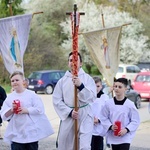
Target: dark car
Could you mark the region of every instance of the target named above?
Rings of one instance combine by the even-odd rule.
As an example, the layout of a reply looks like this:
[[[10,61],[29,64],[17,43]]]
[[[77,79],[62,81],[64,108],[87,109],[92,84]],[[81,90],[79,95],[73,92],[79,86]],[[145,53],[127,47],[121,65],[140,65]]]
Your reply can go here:
[[[60,70],[44,70],[40,71],[36,71],[31,73],[28,78],[29,82],[28,89],[35,91],[37,93],[38,91],[43,92],[47,94],[52,94],[55,86],[59,79],[64,76],[65,72],[66,71]]]
[[[128,87],[127,91],[126,92],[126,97],[132,101],[133,101],[137,109],[139,109],[141,106],[141,97],[139,93],[131,88],[132,87]]]

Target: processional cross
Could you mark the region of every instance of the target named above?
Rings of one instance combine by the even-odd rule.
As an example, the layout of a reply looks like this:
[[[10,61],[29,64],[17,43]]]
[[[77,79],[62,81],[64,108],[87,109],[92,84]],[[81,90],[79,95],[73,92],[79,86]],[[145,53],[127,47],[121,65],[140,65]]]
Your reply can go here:
[[[78,76],[78,35],[79,27],[80,15],[84,15],[86,13],[82,12],[77,12],[77,6],[78,5],[74,4],[74,11],[72,12],[67,12],[66,15],[70,15],[71,17],[72,34],[72,51],[73,55],[72,55],[73,71],[73,76]],[[78,121],[79,120],[75,119],[75,150],[78,150]],[[77,92],[77,88],[75,85],[74,90],[74,99],[75,111],[78,111],[78,105]]]

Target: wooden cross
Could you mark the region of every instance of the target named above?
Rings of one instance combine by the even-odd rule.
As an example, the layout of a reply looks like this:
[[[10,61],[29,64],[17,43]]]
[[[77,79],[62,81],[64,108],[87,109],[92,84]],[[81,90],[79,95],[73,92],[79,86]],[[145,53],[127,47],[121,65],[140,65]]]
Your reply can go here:
[[[74,4],[74,26],[75,28],[76,26],[76,20],[77,22],[76,18],[77,20],[76,16],[77,8],[77,4]],[[66,15],[71,15],[73,13],[71,12],[66,12]],[[85,13],[83,12],[79,12],[80,15],[85,15]],[[74,36],[75,35],[75,31],[76,32],[74,27]]]
[[[73,20],[71,21],[73,22],[72,27],[72,36],[73,40],[72,47],[72,51],[73,55],[72,55],[73,71],[73,76],[78,76],[78,33],[79,23],[79,19],[80,15],[84,15],[86,13],[82,12],[77,12],[77,6],[78,5],[74,4],[74,10],[73,14],[72,12],[66,12],[66,15],[72,15],[73,19],[72,17]],[[75,119],[75,150],[78,150],[78,121],[79,120]],[[74,99],[75,111],[78,111],[78,105],[77,92],[77,88],[75,85],[74,90]],[[78,13],[78,17],[77,15]]]

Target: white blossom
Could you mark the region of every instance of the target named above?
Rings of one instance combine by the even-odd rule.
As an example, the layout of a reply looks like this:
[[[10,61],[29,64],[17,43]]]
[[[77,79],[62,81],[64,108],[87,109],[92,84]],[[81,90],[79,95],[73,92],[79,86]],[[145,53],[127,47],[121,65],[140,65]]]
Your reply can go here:
[[[147,43],[148,37],[142,34],[144,30],[142,23],[136,19],[130,16],[130,14],[126,12],[121,12],[114,7],[105,7],[102,5],[95,5],[93,2],[87,3],[84,1],[86,3],[79,3],[78,6],[79,11],[85,12],[85,16],[80,16],[80,28],[79,32],[84,32],[96,30],[104,28],[103,27],[102,21],[102,17],[101,13],[103,12],[104,22],[106,28],[118,26],[129,23],[131,23],[131,25],[123,26],[122,32],[122,36],[120,46],[121,53],[120,60],[124,63],[131,63],[135,64],[136,63],[143,58],[147,61],[150,57],[150,53],[147,47]],[[62,47],[65,49],[70,51],[72,45],[71,30],[71,22],[69,16],[64,23],[63,21],[60,25],[63,27],[63,32],[68,35],[68,40],[66,40],[62,43]],[[79,36],[79,49],[82,51],[86,49],[86,54],[88,54],[88,50],[85,46],[84,41],[82,36]],[[148,52],[146,53],[143,52]]]

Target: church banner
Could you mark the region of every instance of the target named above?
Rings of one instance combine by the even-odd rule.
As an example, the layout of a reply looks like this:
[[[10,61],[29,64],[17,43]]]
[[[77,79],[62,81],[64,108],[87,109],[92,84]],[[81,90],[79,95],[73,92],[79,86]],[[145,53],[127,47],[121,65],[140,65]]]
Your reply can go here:
[[[100,30],[90,32],[82,33],[87,47],[88,47],[89,50],[92,58],[101,73],[106,80],[109,86],[112,86],[113,84],[114,78],[117,72],[120,59],[120,51],[119,49],[121,32],[122,26],[118,26],[120,27],[107,28]]]
[[[32,18],[32,14],[27,14],[25,15],[21,15],[4,18],[0,19],[0,52],[5,66],[9,73],[11,74],[15,71],[20,71],[24,72],[23,63],[23,57],[27,46],[29,33],[30,31],[30,23]]]

